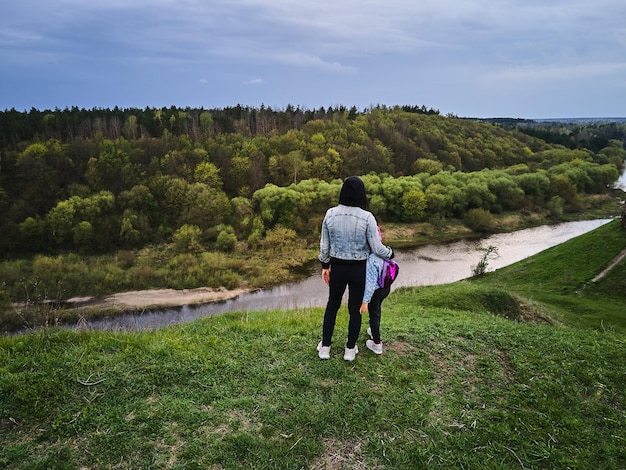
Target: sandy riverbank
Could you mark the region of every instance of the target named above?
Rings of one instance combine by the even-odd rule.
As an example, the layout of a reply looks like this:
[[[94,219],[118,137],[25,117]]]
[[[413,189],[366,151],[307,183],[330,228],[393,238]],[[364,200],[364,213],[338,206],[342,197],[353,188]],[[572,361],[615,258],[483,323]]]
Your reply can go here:
[[[228,300],[250,291],[249,289],[236,289],[232,290],[222,289],[215,289],[205,287],[201,288],[177,290],[173,289],[162,289],[122,292],[101,298],[83,297],[71,298],[66,301],[67,305],[81,308],[98,307],[133,310],[166,307],[175,307]]]

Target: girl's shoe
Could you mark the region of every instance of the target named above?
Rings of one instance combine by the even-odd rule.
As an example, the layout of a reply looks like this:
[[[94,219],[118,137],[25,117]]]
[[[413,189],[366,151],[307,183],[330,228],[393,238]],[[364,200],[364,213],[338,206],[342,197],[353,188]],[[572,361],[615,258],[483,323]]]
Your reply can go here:
[[[371,327],[368,327],[367,330],[367,334],[371,337],[369,338],[373,339],[372,330],[371,332]]]
[[[330,357],[330,346],[324,346],[322,345],[322,341],[320,341],[317,347],[318,355],[320,359],[329,359]]]
[[[358,347],[356,344],[355,347],[350,349],[346,347],[345,350],[344,356],[344,360],[352,362],[355,358],[357,353],[358,353]]]
[[[370,339],[366,341],[366,345],[368,349],[369,349],[373,352],[378,355],[381,355],[383,351],[382,346],[382,342],[378,344],[374,343],[374,341]]]

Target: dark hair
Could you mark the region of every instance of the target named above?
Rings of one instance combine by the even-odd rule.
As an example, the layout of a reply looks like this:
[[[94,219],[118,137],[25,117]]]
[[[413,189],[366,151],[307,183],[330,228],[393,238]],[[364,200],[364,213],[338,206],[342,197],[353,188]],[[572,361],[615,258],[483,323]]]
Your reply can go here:
[[[340,192],[339,200],[339,204],[350,206],[359,207],[365,210],[367,202],[365,188],[363,181],[358,176],[349,176],[344,182]]]

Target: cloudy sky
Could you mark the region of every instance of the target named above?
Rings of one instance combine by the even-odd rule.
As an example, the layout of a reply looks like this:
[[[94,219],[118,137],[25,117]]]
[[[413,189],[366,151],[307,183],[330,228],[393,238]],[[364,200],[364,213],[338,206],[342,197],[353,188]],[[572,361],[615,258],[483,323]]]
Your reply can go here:
[[[307,109],[341,105],[363,109],[373,105],[419,105],[466,117],[519,117],[523,118],[626,117],[626,3],[622,0],[137,0],[4,0],[0,6],[0,109],[111,108],[178,106],[217,108],[238,105],[284,109],[289,104]]]

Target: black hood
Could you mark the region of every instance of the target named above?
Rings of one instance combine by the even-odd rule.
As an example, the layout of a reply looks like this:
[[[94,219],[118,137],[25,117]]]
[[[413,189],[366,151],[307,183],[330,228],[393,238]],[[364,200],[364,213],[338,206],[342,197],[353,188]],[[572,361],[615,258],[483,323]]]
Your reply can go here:
[[[359,207],[365,210],[367,201],[364,183],[358,176],[350,176],[345,180],[341,189],[339,200],[339,204],[348,206]]]

